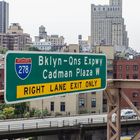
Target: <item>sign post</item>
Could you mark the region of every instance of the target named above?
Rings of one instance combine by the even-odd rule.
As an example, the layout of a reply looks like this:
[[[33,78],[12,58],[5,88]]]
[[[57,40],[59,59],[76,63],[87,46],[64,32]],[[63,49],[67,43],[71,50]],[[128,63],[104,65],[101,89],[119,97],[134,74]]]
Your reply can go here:
[[[57,53],[23,52],[17,52],[11,51],[6,54],[5,63],[5,103],[15,103],[37,99],[46,97],[51,96],[63,94],[67,94],[91,92],[106,89],[106,56],[102,54],[83,54]]]

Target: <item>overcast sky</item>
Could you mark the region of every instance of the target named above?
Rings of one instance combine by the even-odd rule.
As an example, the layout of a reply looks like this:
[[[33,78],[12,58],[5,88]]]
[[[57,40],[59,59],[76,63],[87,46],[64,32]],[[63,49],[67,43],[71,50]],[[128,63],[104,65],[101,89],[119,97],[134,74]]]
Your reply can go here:
[[[38,28],[40,25],[44,25],[48,34],[55,34],[62,35],[65,37],[65,41],[68,43],[77,43],[77,38],[78,34],[82,34],[83,38],[87,39],[87,36],[90,35],[90,19],[91,7],[91,3],[98,4],[108,4],[110,0],[5,0],[9,3],[10,23],[15,23],[13,22],[20,23],[20,24],[24,30],[24,32],[31,34],[32,37],[38,35]],[[129,46],[138,51],[140,51],[140,6],[140,0],[123,0],[123,16],[125,19],[126,28],[128,32],[129,41],[130,45]]]

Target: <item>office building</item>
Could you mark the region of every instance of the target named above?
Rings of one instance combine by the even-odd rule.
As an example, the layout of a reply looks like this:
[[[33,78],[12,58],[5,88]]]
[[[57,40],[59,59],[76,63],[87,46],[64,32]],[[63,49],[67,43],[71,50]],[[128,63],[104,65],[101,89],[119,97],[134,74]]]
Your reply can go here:
[[[62,47],[66,46],[65,45],[64,41],[64,37],[63,36],[55,35],[48,35],[44,26],[42,24],[39,28],[39,35],[37,36],[35,36],[35,42],[40,42],[40,40],[44,39],[46,43],[47,42],[50,42],[51,44],[51,51],[61,51]]]
[[[122,16],[122,0],[110,0],[110,1],[109,5],[96,5],[92,4],[91,7],[91,45],[94,51],[97,45],[102,45],[115,46],[113,47],[117,46],[125,48],[128,48],[129,44],[128,45],[129,41],[127,35],[126,27],[124,24],[124,20]]]
[[[0,33],[6,33],[9,25],[9,4],[8,3],[4,1],[0,1]]]
[[[47,51],[45,52],[51,51],[51,42],[46,42],[45,39],[40,39],[40,41],[33,42],[33,47],[38,49],[40,51]]]
[[[91,37],[89,36],[88,35],[88,40],[84,40],[82,39],[82,35],[79,35],[78,37],[78,41],[80,52],[82,53],[87,52],[85,53],[90,52],[91,52],[91,42],[90,41]]]
[[[8,28],[7,33],[0,33],[0,47],[3,48],[10,50],[28,50],[28,49],[32,44],[32,40],[29,34],[25,33],[23,33],[23,29],[21,27],[18,23],[12,23],[14,24],[10,24],[12,25]]]

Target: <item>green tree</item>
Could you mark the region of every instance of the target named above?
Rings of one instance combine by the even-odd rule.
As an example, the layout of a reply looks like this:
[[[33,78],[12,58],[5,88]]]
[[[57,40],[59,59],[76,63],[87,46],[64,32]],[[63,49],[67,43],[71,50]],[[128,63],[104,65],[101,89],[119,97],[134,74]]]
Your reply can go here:
[[[29,47],[28,50],[31,51],[41,51],[37,48],[33,47]]]
[[[8,107],[3,109],[3,114],[7,120],[8,119],[13,118],[14,114],[14,110],[16,110],[12,107]]]
[[[34,117],[41,117],[41,111],[39,110],[35,110],[34,115]]]
[[[48,114],[48,110],[46,108],[44,111],[43,109],[42,116],[47,116]]]
[[[33,108],[30,110],[30,117],[34,117],[35,111],[37,109]]]
[[[0,109],[1,111],[5,108],[12,106],[11,105],[3,103],[1,104],[0,105]]]
[[[30,112],[25,112],[24,114],[24,118],[29,118],[30,116]]]
[[[5,54],[8,50],[7,48],[0,47],[0,52],[1,54]]]
[[[13,105],[13,106],[15,109],[14,114],[18,117],[24,117],[24,114],[29,111],[29,103],[28,102],[24,102],[22,103],[18,103]]]

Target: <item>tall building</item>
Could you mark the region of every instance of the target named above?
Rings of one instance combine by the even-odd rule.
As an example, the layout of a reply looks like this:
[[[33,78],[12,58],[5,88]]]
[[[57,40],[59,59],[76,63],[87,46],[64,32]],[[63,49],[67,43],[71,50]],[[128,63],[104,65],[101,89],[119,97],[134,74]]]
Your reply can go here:
[[[45,39],[45,42],[47,42],[51,43],[51,51],[60,51],[62,48],[63,47],[65,46],[64,39],[64,37],[63,36],[55,35],[48,35],[44,26],[42,24],[39,28],[39,35],[37,36],[35,36],[35,42],[40,42],[40,40]]]
[[[23,33],[23,29],[21,27],[18,23],[12,23],[14,24],[10,24],[12,25],[8,28],[7,33],[0,33],[0,48],[2,48],[10,50],[28,50],[28,49],[32,44],[32,40],[29,34],[25,33]]]
[[[110,1],[109,5],[96,5],[92,4],[91,7],[91,45],[94,49],[95,51],[95,46],[100,45],[118,46],[121,47],[128,48],[129,43],[128,45],[129,40],[128,40],[126,28],[124,24],[124,20],[122,16],[122,0],[110,0]]]
[[[39,28],[39,37],[40,39],[44,39],[47,35],[47,31],[46,33],[45,28],[42,24]]]
[[[4,1],[0,1],[0,33],[6,33],[8,28],[9,22],[9,4],[8,3]]]

